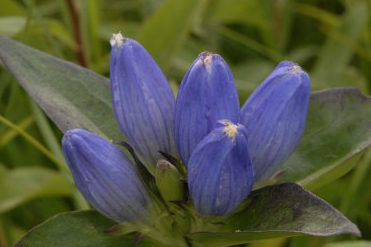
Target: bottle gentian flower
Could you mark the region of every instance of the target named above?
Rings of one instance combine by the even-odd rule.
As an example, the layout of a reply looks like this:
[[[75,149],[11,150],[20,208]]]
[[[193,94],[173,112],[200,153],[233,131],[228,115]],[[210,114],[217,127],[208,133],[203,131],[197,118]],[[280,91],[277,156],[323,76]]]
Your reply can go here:
[[[239,117],[239,101],[236,88],[232,74],[228,66],[221,56],[207,52],[200,54],[190,67],[183,79],[177,96],[175,110],[175,137],[178,150],[184,164],[187,166],[189,158],[198,143],[209,133],[213,130],[221,119],[227,119],[237,124]]]
[[[111,40],[112,47],[110,64],[112,101],[116,119],[123,133],[139,158],[156,178],[162,196],[166,201],[181,200],[183,196],[181,174],[176,167],[165,161],[161,161],[163,152],[177,157],[177,149],[187,170],[189,192],[197,212],[204,216],[225,215],[231,214],[253,189],[254,181],[261,181],[271,174],[291,153],[299,141],[304,128],[309,98],[309,77],[296,65],[289,62],[282,62],[253,94],[240,111],[237,92],[231,72],[224,60],[218,55],[204,52],[195,60],[183,79],[176,102],[171,89],[164,75],[154,60],[138,42],[124,37],[120,34],[114,34]],[[146,220],[151,215],[153,204],[148,191],[132,162],[118,147],[93,133],[80,129],[67,131],[62,142],[63,150],[68,164],[78,187],[87,200],[102,214],[118,222],[133,222]],[[168,190],[164,181],[171,181],[176,188]],[[167,164],[168,169],[159,169],[156,165]]]
[[[236,125],[226,120],[221,121],[222,127],[217,128],[208,134],[195,148],[190,158],[188,166],[188,177],[189,191],[197,212],[204,216],[210,216],[225,215],[233,212],[240,203],[246,198],[253,188],[254,180],[253,171],[250,158],[247,151],[247,146],[246,131],[243,125]]]
[[[175,101],[173,93],[167,80],[159,67],[153,59],[143,47],[137,42],[129,38],[125,38],[119,33],[112,36],[111,43],[112,47],[110,64],[111,86],[113,106],[117,121],[123,133],[132,147],[146,165],[153,174],[157,161],[162,158],[160,151],[177,157],[176,148],[174,138],[174,111]]]
[[[80,191],[90,204],[102,214],[109,218],[118,222],[129,222],[148,221],[151,209],[151,200],[132,162],[118,147],[104,139],[92,133],[82,129],[74,129],[66,132],[62,140],[62,147],[67,162],[77,186]]]
[[[119,33],[114,35],[110,41],[112,46],[111,57],[111,88],[113,103],[116,119],[124,135],[148,170],[154,174],[156,164],[162,157],[159,151],[172,155],[177,156],[174,138],[174,129],[173,125],[175,101],[172,91],[165,77],[158,66],[149,54],[138,42],[124,37]],[[62,141],[63,151],[77,186],[87,200],[100,212],[107,217],[119,222],[133,222],[147,220],[151,215],[153,203],[145,186],[131,160],[118,147],[104,139],[83,129],[74,129],[66,132]]]
[[[310,81],[308,76],[298,65],[291,62],[283,61],[274,70],[252,94],[243,106],[240,113],[241,123],[246,127],[248,144],[248,150],[251,157],[255,175],[255,181],[258,183],[263,182],[268,179],[289,156],[294,150],[301,138],[305,125],[308,108],[310,93]]]

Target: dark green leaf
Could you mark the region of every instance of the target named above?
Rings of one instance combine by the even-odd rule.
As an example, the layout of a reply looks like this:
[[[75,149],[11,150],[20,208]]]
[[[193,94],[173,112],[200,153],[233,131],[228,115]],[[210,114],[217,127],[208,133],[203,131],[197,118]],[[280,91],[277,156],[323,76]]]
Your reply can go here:
[[[84,128],[101,135],[105,135],[116,140],[122,139],[121,134],[115,121],[111,104],[111,99],[108,80],[105,78],[91,71],[71,63],[56,58],[0,35],[0,58],[8,69],[17,79],[24,88],[41,107],[59,128],[63,131],[74,128]]]
[[[362,154],[365,149],[371,145],[371,99],[362,95],[358,89],[346,88],[340,88],[321,91],[313,93],[310,102],[309,112],[305,132],[298,148],[285,164],[284,167],[287,171],[283,176],[281,181],[295,181],[307,188],[312,189],[319,187],[343,175],[351,169]]]
[[[243,210],[231,216],[222,223],[215,223],[214,228],[211,232],[206,228],[189,235],[190,240],[197,246],[207,246],[220,247],[249,242],[262,239],[287,236],[303,235],[326,236],[342,234],[349,234],[360,235],[358,228],[337,210],[327,203],[310,192],[306,191],[296,184],[287,183],[268,187],[255,191],[247,198],[247,207]]]
[[[161,247],[162,245],[157,242],[145,238],[141,240],[135,239],[135,235],[109,235],[104,232],[109,228],[116,224],[115,223],[94,211],[79,211],[75,212],[63,213],[53,217],[33,229],[27,234],[16,244],[12,247],[21,247],[30,246],[40,247],[44,246],[63,247],[124,247],[128,246],[145,247],[152,247],[156,246]],[[141,242],[134,245],[133,242],[137,240]]]

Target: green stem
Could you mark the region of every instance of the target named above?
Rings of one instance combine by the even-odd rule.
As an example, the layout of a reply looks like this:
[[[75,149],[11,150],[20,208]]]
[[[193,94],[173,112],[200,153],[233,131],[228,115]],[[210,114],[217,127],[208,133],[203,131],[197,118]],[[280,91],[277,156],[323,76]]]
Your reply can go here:
[[[162,203],[158,202],[153,203],[156,205],[153,212],[155,217],[152,219],[153,225],[138,225],[138,232],[163,244],[166,246],[171,247],[175,246],[180,247],[189,247],[184,238],[184,234],[180,232],[173,216],[168,210],[163,207]]]
[[[58,159],[44,146],[29,134],[26,132],[21,128],[7,119],[1,115],[0,116],[0,123],[2,123],[15,131],[24,138],[48,158],[58,166],[61,170],[66,169],[65,163]]]
[[[4,147],[6,145],[15,138],[18,134],[17,132],[13,130],[9,130],[9,131],[2,135],[2,136],[0,140],[0,148]],[[28,128],[34,121],[34,119],[32,116],[28,116],[18,124],[19,128],[24,130]]]

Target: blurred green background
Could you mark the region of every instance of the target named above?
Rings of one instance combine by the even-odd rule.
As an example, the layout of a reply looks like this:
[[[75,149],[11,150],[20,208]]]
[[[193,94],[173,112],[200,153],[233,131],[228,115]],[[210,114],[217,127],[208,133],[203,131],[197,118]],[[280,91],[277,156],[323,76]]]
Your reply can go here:
[[[108,41],[113,32],[121,31],[122,35],[139,40],[155,58],[176,90],[186,70],[199,53],[206,50],[223,55],[233,71],[242,102],[281,60],[291,60],[300,64],[312,78],[312,90],[319,90],[330,87],[347,86],[359,87],[366,95],[371,93],[371,1],[367,0],[197,0],[59,0],[52,1],[31,0],[0,0],[0,34],[8,36],[45,52],[91,69],[105,76],[109,76],[109,58],[110,46]],[[0,66],[0,247],[9,247],[35,225],[60,212],[86,208],[86,204],[77,193],[63,159],[60,148],[61,133],[33,102],[15,80],[13,76]],[[367,152],[351,172],[342,178],[313,191],[337,208],[358,225],[362,232],[364,240],[371,240],[371,152]],[[341,236],[328,238],[304,237],[271,240],[253,243],[248,246],[276,246],[305,247],[324,246],[329,247],[344,246],[371,246],[371,242],[336,242],[356,239],[352,237]]]

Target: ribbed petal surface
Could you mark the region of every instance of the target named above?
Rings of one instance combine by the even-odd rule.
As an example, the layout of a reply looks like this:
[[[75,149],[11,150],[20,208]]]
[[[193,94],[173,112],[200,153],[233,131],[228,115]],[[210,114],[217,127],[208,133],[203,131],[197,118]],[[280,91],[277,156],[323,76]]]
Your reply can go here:
[[[66,132],[63,138],[62,143],[63,152],[77,186],[83,195],[95,209],[107,217],[118,222],[131,222],[147,220],[148,214],[148,210],[151,204],[149,196],[136,171],[132,163],[119,148],[102,138],[90,132],[80,129],[74,129]]]
[[[149,169],[153,171],[157,162],[161,157],[158,151],[161,151],[176,156],[176,150],[174,138],[174,112],[175,100],[171,89],[167,80],[161,70],[153,59],[143,47],[137,42],[131,39],[123,38],[120,34],[120,38],[116,36],[116,42],[111,40],[112,48],[110,65],[111,83],[111,87],[113,99],[113,106],[117,120],[124,135],[135,150],[147,165],[150,164]]]
[[[236,127],[234,137],[227,134],[226,127],[218,128],[207,135],[197,146],[190,158],[188,166],[188,179],[189,191],[197,212],[205,216],[213,216],[230,214],[248,195],[251,191],[253,186],[253,172],[251,162],[247,150],[246,134],[243,126],[231,125]]]
[[[253,93],[241,109],[241,122],[246,128],[248,135],[248,149],[253,164],[256,182],[262,182],[271,176],[295,149],[302,135],[305,125],[308,108],[310,93],[310,81],[308,75],[297,65],[291,62],[283,61],[275,69]]]
[[[175,136],[177,147],[183,162],[186,166],[192,152],[198,143],[209,133],[213,130],[220,119],[228,119],[233,122],[238,122],[239,114],[239,101],[233,77],[228,66],[220,56],[206,52],[204,52],[195,60],[183,79],[177,97],[175,109]]]

